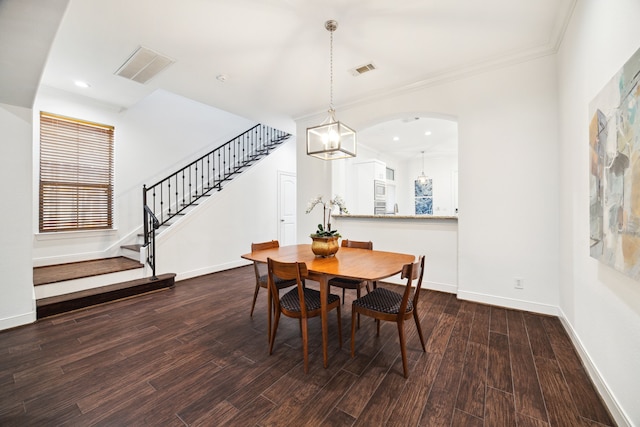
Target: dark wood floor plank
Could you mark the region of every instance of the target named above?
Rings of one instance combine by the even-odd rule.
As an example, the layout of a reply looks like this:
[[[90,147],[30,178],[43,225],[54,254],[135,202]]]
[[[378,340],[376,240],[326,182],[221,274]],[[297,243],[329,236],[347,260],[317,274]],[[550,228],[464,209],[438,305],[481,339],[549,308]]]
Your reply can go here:
[[[540,386],[532,353],[529,346],[513,345],[509,345],[514,392],[516,412],[534,418],[544,421],[548,421],[543,397]]]
[[[569,347],[573,347],[572,343],[559,318],[550,316],[546,316],[541,319],[541,321],[552,345],[552,346],[556,346],[560,345]]]
[[[534,356],[545,357],[551,359],[555,359],[555,355],[545,329],[541,320],[543,316],[530,313],[524,313],[524,319],[530,343]]]
[[[438,353],[442,354],[446,351],[447,345],[455,324],[456,318],[450,314],[442,313],[438,319],[435,327],[425,346],[428,353]]]
[[[219,422],[218,426],[244,426],[257,425],[275,406],[275,404],[261,396],[259,396],[255,399],[244,403],[244,408],[238,411],[236,415],[223,422]]]
[[[492,306],[490,309],[490,331],[506,335],[508,334],[508,330],[506,316],[506,310],[502,308]]]
[[[524,414],[536,414],[536,387],[541,394],[533,353],[547,384],[543,402],[553,410],[554,420],[575,420],[576,412],[584,425],[611,425],[601,401],[558,318],[535,315],[458,300],[455,295],[423,289],[419,313],[429,352],[422,352],[413,322],[406,323],[409,378],[403,376],[396,325],[383,324],[380,338],[375,335],[375,323],[365,318],[356,337],[356,359],[349,358],[350,306],[356,293],[347,292],[343,314],[344,348],[338,348],[336,316],[329,317],[329,368],[323,368],[320,322],[310,322],[310,373],[304,375],[298,322],[282,322],[273,356],[267,353],[265,293],[259,296],[253,318],[249,314],[255,281],[251,265],[178,282],[172,290],[124,300],[40,320],[31,325],[0,332],[0,426],[53,425],[156,425],[169,426],[202,425],[257,426],[299,424],[309,418],[310,423],[332,426],[369,425],[406,426],[425,425],[499,425],[515,421],[518,427],[549,426],[545,421]],[[482,374],[472,374],[481,363],[485,345],[487,371],[483,412],[479,410],[481,393],[467,392],[481,388]],[[544,331],[557,360],[539,356],[550,353],[540,339]]]
[[[469,339],[474,342],[486,345],[488,345],[490,324],[491,307],[483,304],[475,304],[476,308],[472,326]]]
[[[513,393],[513,386],[510,355],[509,348],[509,340],[507,336],[496,332],[491,332],[489,336],[488,362],[487,379],[488,386],[489,386],[508,393]]]
[[[330,413],[325,419],[323,423],[323,427],[347,427],[352,426],[355,421],[355,418],[335,408],[330,412]]]
[[[568,346],[558,345],[554,349],[559,365],[579,413],[584,418],[606,425],[611,425],[613,422],[606,408],[590,380],[583,366],[574,349]]]
[[[188,426],[199,427],[208,427],[213,425],[218,426],[227,423],[239,413],[238,409],[228,402],[223,400],[204,413],[196,420],[189,423]]]
[[[421,426],[431,426],[450,425],[452,419],[462,372],[462,368],[464,361],[466,345],[467,341],[460,338],[454,338],[452,337],[448,344],[440,367],[423,411],[420,422]]]
[[[488,348],[486,344],[481,344],[469,341],[467,345],[462,377],[457,395],[456,408],[475,417],[484,418],[485,400],[485,394],[487,374],[487,366]]]
[[[368,401],[367,404],[360,413],[354,425],[365,427],[382,425],[386,424],[394,410],[399,396],[405,387],[407,382],[402,373],[402,358],[397,357],[392,370],[394,373],[387,375]],[[411,373],[414,370],[410,369]]]
[[[483,427],[484,425],[483,419],[475,417],[460,410],[456,409],[454,412],[452,421],[451,426],[454,427]]]
[[[322,425],[326,417],[348,391],[357,378],[352,374],[341,371],[330,380],[319,392],[316,398],[312,400],[295,416],[290,417],[287,425],[294,426],[315,426]]]
[[[399,345],[389,340],[371,361],[362,374],[357,382],[353,385],[352,390],[338,403],[337,408],[350,415],[357,418],[366,406],[369,400],[393,366],[393,362],[400,357]]]
[[[508,327],[508,333],[510,345],[518,346],[523,347],[530,347],[529,339],[524,321],[523,313],[518,311],[512,310],[506,310]]]
[[[549,423],[544,421],[529,417],[522,414],[516,414],[517,426],[520,427],[549,427]]]
[[[260,426],[277,426],[301,412],[306,404],[316,397],[319,392],[341,369],[349,358],[348,351],[339,351],[331,354],[331,365],[334,369],[323,369],[321,349],[315,351],[316,363],[309,363],[309,371],[306,375],[301,364],[287,373],[262,394],[266,398],[279,405],[261,421]]]
[[[512,394],[491,387],[487,387],[486,394],[486,400],[485,415],[484,419],[487,426],[498,427],[511,427],[516,425],[516,418],[515,413],[514,398]]]
[[[442,360],[442,354],[426,353],[424,361],[420,361],[417,368],[411,373],[406,386],[400,394],[393,412],[389,418],[389,422],[401,426],[413,426],[418,425],[423,409],[424,403],[426,401],[439,368]]]
[[[583,425],[582,420],[573,402],[568,388],[565,382],[560,369],[556,361],[541,357],[536,357],[535,361],[549,417],[550,426],[578,426]]]
[[[260,395],[271,387],[288,372],[293,369],[301,369],[303,363],[300,359],[299,354],[292,352],[286,352],[288,353],[277,359],[277,363],[274,363],[269,369],[265,371],[246,386],[229,396],[225,399],[235,406],[240,409],[244,409],[246,405],[258,398]]]

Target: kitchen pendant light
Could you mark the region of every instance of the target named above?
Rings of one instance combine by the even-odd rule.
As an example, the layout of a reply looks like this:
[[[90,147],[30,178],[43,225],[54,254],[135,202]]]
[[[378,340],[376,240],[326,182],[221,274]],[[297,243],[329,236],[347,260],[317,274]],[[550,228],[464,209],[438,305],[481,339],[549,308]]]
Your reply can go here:
[[[354,130],[337,120],[335,116],[335,110],[333,104],[333,32],[337,29],[338,23],[334,20],[330,20],[325,22],[325,27],[330,33],[330,104],[328,112],[328,116],[320,125],[307,128],[307,154],[324,160],[332,160],[352,157],[356,157],[356,134]]]
[[[424,171],[424,151],[421,151],[422,155],[422,169],[421,176],[420,174],[417,178],[417,181],[422,184],[424,184],[427,182],[428,178],[425,174]]]

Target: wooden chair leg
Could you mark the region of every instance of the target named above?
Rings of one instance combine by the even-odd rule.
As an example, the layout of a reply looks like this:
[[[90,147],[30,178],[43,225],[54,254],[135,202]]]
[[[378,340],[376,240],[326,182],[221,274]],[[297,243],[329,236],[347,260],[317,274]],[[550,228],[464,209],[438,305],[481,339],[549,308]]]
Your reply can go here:
[[[382,322],[378,319],[376,319],[377,334],[378,338],[380,335],[380,324]]]
[[[256,283],[256,287],[254,293],[253,301],[251,310],[250,315],[250,317],[252,317],[254,310],[256,302],[260,287],[261,287],[259,283],[257,281]]]
[[[355,333],[356,325],[355,320],[357,315],[355,309],[352,305],[352,309],[351,330],[351,357],[353,358],[355,355]]]
[[[345,301],[345,288],[343,288],[342,303],[343,305]]]
[[[404,326],[403,322],[398,322],[397,324],[398,328],[402,359],[403,365],[403,369],[404,377],[408,379],[408,372],[407,361],[405,341]]]
[[[273,348],[274,344],[280,316],[280,312],[279,311],[275,313],[274,324],[274,328],[270,335],[270,339],[269,354],[271,355],[273,351]]]
[[[417,329],[421,343],[424,352],[426,352],[425,340],[424,339],[419,319],[414,307],[413,315]]]
[[[360,329],[360,315],[358,312],[357,317],[357,328]],[[361,296],[361,291],[359,285],[357,288],[357,298],[359,299]]]
[[[303,350],[304,370],[305,374],[308,373],[308,338],[307,321],[306,317],[301,319],[302,331]]]
[[[268,295],[267,294],[268,316],[268,328],[267,335],[269,344],[271,341],[271,327],[272,313],[274,313],[271,293],[269,289],[267,289]]]
[[[337,319],[338,327],[339,345],[341,349],[342,347],[342,330],[341,315],[341,311],[340,304],[338,304],[337,307]]]

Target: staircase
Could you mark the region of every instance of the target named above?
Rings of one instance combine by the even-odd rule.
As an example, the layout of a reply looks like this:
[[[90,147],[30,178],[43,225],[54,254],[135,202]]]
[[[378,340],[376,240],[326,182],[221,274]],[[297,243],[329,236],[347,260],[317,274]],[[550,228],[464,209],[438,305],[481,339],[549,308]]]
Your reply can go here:
[[[290,134],[259,124],[208,153],[176,172],[150,186],[143,186],[143,232],[138,235],[139,242],[121,246],[121,257],[34,268],[34,282],[37,304],[37,317],[42,318],[89,306],[159,290],[172,288],[175,282],[175,274],[156,275],[156,261],[155,246],[156,236],[184,216],[214,191],[221,191],[225,185],[290,138]],[[151,268],[151,277],[145,277],[145,263]]]

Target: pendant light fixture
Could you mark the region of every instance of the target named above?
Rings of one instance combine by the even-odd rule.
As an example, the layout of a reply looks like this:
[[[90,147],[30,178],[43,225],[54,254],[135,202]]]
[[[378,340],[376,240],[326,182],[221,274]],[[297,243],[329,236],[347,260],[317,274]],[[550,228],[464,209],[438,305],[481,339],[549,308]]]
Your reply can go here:
[[[330,104],[328,112],[328,117],[318,126],[307,128],[307,154],[324,160],[331,160],[352,157],[356,157],[356,135],[355,131],[336,119],[333,103],[333,32],[337,29],[338,23],[334,20],[325,21],[325,27],[330,33]]]
[[[428,178],[425,174],[424,171],[424,151],[421,151],[422,155],[422,170],[421,174],[417,177],[417,181],[422,184],[424,184],[427,182]]]

